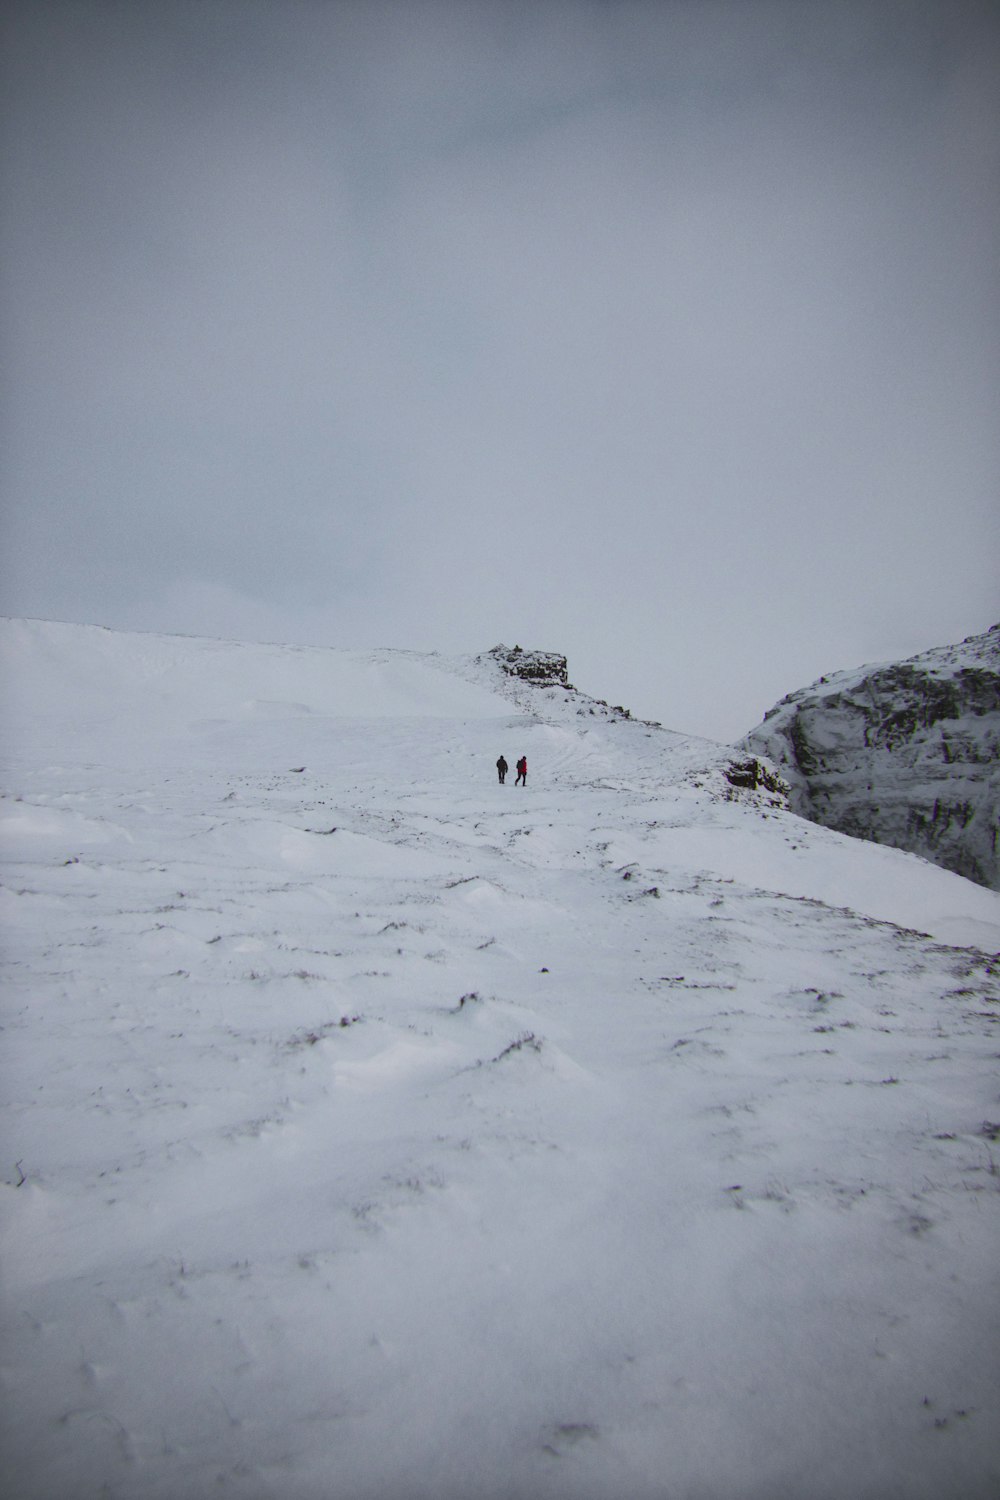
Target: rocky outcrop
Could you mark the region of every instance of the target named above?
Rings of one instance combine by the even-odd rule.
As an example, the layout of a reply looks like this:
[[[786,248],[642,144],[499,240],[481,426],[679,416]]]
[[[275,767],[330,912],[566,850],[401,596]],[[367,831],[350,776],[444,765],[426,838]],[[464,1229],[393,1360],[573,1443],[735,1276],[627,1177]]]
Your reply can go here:
[[[533,650],[525,651],[518,645],[510,649],[501,644],[493,648],[488,655],[498,663],[507,675],[542,686],[558,686],[569,689],[567,657],[556,653]]]
[[[790,790],[788,783],[770,766],[756,757],[752,756],[737,762],[731,762],[723,771],[725,778],[732,788],[770,794],[782,804],[787,804]]]
[[[790,783],[792,809],[813,821],[848,834],[908,850],[995,890],[1000,885],[1000,624],[983,635],[903,661],[835,674],[784,698],[745,739],[743,749],[765,755]]]

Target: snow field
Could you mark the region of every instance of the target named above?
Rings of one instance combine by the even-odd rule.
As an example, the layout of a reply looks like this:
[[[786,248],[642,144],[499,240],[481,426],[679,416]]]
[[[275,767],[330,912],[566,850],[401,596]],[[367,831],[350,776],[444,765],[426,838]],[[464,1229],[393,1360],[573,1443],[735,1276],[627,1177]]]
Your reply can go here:
[[[1000,900],[911,856],[850,841],[758,804],[723,801],[718,749],[588,712],[586,700],[494,682],[482,668],[375,652],[370,658],[82,632],[21,622],[7,670],[30,709],[9,723],[0,915],[5,938],[2,1216],[6,1490],[13,1500],[166,1497],[589,1497],[992,1498],[999,1484],[996,1274]],[[61,690],[70,677],[89,689],[92,717],[78,749]],[[529,787],[497,786],[493,761],[528,753]],[[148,678],[171,704],[194,704],[160,735]],[[293,706],[248,716],[224,704],[281,700],[282,674]]]

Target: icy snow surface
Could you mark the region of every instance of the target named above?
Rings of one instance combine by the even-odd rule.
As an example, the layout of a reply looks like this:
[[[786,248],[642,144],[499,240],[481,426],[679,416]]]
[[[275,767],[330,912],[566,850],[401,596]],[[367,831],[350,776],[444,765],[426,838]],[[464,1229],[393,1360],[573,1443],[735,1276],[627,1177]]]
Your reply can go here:
[[[3,1084],[2,1173],[4,1492],[6,1500],[469,1500],[842,1500],[994,1500],[1000,1487],[998,1229],[1000,1218],[1000,897],[903,852],[846,839],[747,795],[727,800],[723,748],[624,719],[574,693],[513,683],[490,660],[251,646],[18,621],[2,624]],[[498,785],[493,762],[528,755],[528,788]]]

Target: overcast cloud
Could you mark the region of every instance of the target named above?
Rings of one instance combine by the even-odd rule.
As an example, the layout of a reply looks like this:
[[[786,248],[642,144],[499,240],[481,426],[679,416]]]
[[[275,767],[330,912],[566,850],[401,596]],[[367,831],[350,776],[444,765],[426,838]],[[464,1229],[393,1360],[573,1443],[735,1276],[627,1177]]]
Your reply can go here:
[[[576,685],[680,729],[734,739],[780,696],[826,672],[955,640],[1000,620],[1000,13],[993,3],[763,0],[338,3],[334,0],[8,0],[3,9],[3,612],[145,629],[337,645],[475,651],[503,641],[566,651]]]

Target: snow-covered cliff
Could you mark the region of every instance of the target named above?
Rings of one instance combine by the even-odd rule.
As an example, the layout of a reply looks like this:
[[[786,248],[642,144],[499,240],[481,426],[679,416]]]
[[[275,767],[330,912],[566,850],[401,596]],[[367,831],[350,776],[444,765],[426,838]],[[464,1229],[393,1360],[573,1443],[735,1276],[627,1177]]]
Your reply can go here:
[[[787,696],[746,738],[747,747],[777,763],[790,784],[792,809],[816,822],[848,834],[908,850],[993,889],[1000,889],[998,822],[1000,815],[1000,624],[986,633],[903,661],[837,673]]]

